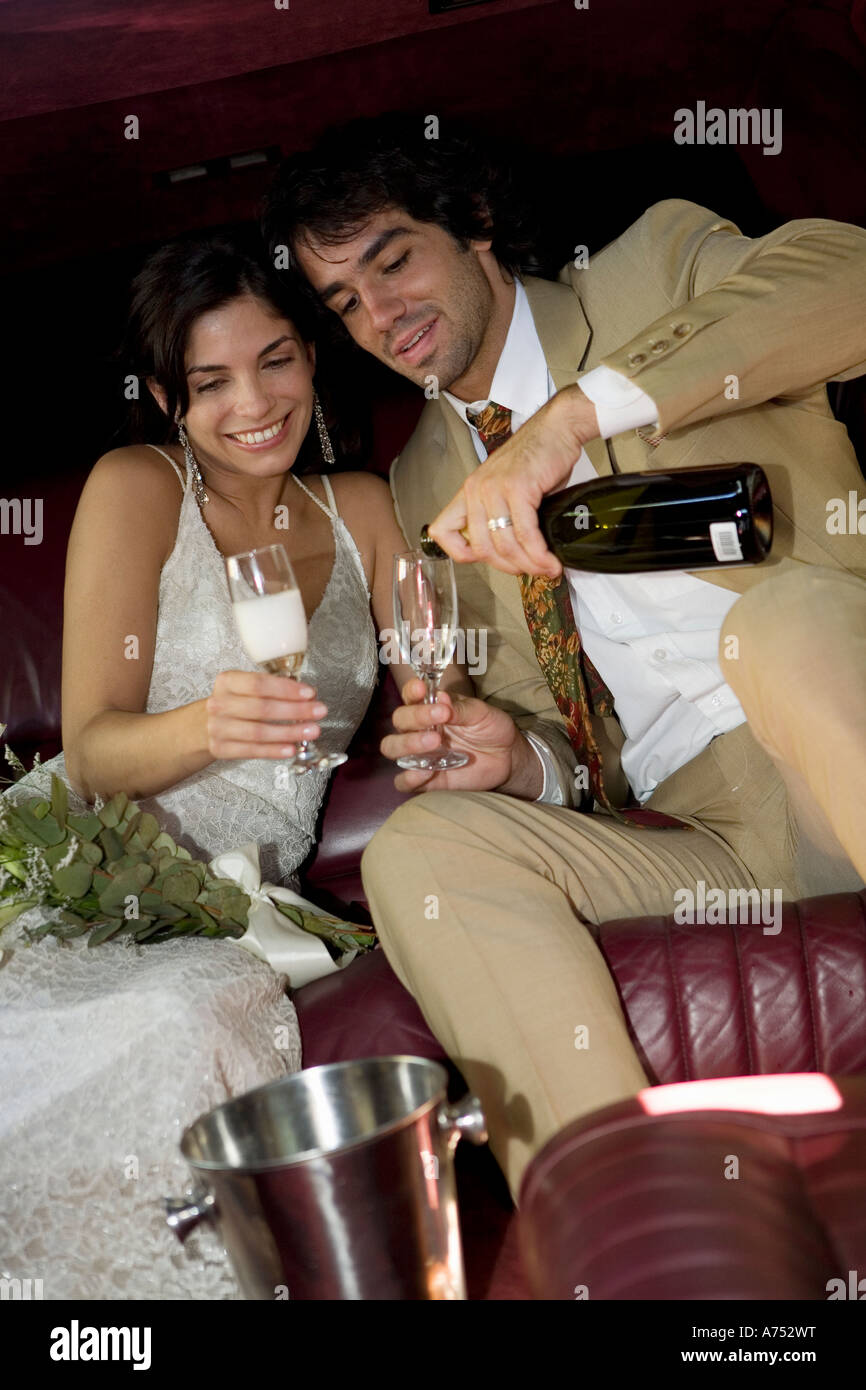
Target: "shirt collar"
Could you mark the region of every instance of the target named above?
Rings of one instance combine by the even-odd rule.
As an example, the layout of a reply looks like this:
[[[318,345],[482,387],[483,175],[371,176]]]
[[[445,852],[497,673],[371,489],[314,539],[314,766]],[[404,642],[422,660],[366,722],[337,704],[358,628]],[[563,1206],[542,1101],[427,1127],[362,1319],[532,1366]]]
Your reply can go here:
[[[494,374],[489,398],[467,404],[447,391],[441,393],[464,422],[474,429],[466,415],[467,408],[478,411],[493,400],[521,418],[528,418],[549,399],[548,367],[534,321],[525,288],[519,279],[515,279],[515,302],[507,337]]]

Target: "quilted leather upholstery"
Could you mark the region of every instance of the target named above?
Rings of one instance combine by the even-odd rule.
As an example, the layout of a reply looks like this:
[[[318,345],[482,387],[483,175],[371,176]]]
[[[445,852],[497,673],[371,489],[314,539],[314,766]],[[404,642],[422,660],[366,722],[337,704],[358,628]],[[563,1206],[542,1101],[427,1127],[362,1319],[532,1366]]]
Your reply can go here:
[[[866,1071],[866,891],[808,899],[784,908],[780,933],[765,936],[761,926],[679,926],[669,918],[630,919],[604,924],[597,931],[600,946],[615,977],[629,1023],[649,1075],[657,1082],[668,1083],[706,1077],[817,1070],[845,1076]]]

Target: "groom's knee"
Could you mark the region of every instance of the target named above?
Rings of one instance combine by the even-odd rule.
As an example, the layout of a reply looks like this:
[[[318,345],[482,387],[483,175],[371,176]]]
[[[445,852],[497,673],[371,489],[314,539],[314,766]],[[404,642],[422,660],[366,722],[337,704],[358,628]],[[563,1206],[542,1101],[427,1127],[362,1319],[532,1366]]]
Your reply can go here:
[[[750,721],[759,716],[772,722],[772,697],[791,683],[814,676],[815,670],[839,665],[838,651],[848,652],[853,631],[861,629],[866,608],[866,583],[845,571],[835,571],[824,567],[801,565],[781,572],[752,587],[733,604],[722,624],[719,643],[719,661],[725,679],[743,704]]]
[[[719,642],[719,661],[723,676],[742,703],[750,723],[772,722],[772,694],[791,681],[809,660],[810,640],[820,620],[818,575],[815,567],[802,567],[771,577],[750,589],[734,603],[722,623]]]

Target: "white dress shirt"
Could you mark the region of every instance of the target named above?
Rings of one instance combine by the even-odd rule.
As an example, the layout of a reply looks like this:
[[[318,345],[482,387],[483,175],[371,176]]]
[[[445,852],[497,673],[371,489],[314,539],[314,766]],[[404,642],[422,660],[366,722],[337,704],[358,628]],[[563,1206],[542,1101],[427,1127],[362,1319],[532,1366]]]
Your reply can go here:
[[[733,729],[746,719],[740,703],[721,675],[717,652],[721,624],[738,595],[683,572],[605,575],[567,569],[565,573],[583,647],[611,691],[625,738],[621,754],[623,769],[637,799],[644,803],[662,781],[701,752],[716,735]],[[518,279],[511,325],[492,381],[490,399],[511,410],[514,431],[556,393],[523,286]],[[595,405],[602,438],[658,421],[652,398],[618,373],[601,365],[580,378],[579,386]],[[549,748],[538,735],[527,735],[544,768],[544,786],[538,800],[562,805],[565,798]],[[478,458],[482,461],[488,456],[475,428],[466,417],[467,405],[448,392],[441,393],[469,426]],[[584,449],[564,486],[599,476]],[[488,400],[468,403],[472,411],[482,410]]]

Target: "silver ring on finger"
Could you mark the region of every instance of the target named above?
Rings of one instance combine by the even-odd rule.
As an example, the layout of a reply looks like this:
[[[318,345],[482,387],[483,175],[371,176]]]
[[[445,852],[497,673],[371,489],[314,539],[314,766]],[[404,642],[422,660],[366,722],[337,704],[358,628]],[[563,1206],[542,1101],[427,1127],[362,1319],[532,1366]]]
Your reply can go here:
[[[513,527],[513,521],[511,517],[506,515],[489,519],[487,523],[488,530],[492,533],[498,530],[502,530],[508,528]]]

